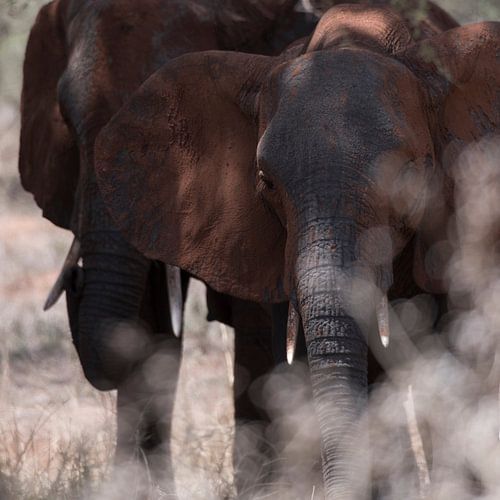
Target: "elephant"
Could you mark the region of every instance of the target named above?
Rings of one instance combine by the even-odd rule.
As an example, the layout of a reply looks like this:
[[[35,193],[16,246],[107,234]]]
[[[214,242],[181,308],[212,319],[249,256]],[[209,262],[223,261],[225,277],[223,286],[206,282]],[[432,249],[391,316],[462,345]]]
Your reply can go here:
[[[315,17],[294,10],[295,0],[236,1],[232,0],[149,0],[138,2],[131,0],[54,0],[41,9],[31,32],[26,51],[22,95],[19,167],[23,188],[32,193],[44,216],[58,226],[71,231],[76,236],[61,274],[47,302],[48,308],[65,289],[72,337],[86,378],[96,388],[102,390],[118,389],[118,437],[117,454],[125,458],[141,449],[151,470],[168,471],[167,479],[172,477],[168,441],[181,349],[179,336],[182,326],[182,311],[187,285],[187,274],[142,255],[120,235],[110,217],[98,187],[94,167],[93,152],[96,135],[134,91],[157,69],[177,56],[200,50],[233,50],[275,53],[297,38],[310,33],[315,24]],[[261,307],[247,302],[230,300],[209,290],[210,316],[238,327],[240,315],[252,316],[255,320],[246,330],[258,330],[260,317],[267,314]],[[263,370],[255,363],[253,349],[238,344],[237,363],[247,365],[251,373]],[[168,360],[154,383],[145,379],[144,368],[161,354]],[[237,405],[245,415],[247,402],[243,396],[237,398]]]
[[[414,34],[430,35],[434,29],[440,30],[458,26],[454,18],[438,5],[428,0],[405,0],[401,1],[385,0],[358,0],[347,3],[361,5],[371,5],[381,7],[390,7],[405,18],[408,22]],[[321,16],[331,8],[339,4],[346,3],[338,0],[308,0],[312,10]]]
[[[288,338],[293,338],[298,324],[304,332],[315,409],[321,435],[323,477],[326,499],[367,498],[368,474],[357,459],[368,443],[362,414],[367,400],[368,351],[383,351],[390,333],[387,299],[424,289],[436,294],[447,292],[426,263],[426,253],[443,234],[443,221],[453,213],[452,166],[467,145],[500,133],[500,22],[484,22],[433,33],[415,42],[410,24],[389,8],[342,4],[326,12],[309,40],[277,57],[212,51],[181,56],[158,70],[113,117],[96,139],[95,158],[98,183],[117,229],[144,255],[189,271],[217,291],[251,301],[272,304],[289,303]]]
[[[414,35],[432,36],[435,31],[450,29],[458,26],[457,21],[449,14],[438,5],[430,1],[408,0],[397,1],[391,0],[359,0],[357,1],[347,2],[351,4],[381,6],[385,7],[389,6],[406,19],[412,29]],[[336,0],[309,0],[311,10],[320,16],[326,12],[332,7],[346,2]]]

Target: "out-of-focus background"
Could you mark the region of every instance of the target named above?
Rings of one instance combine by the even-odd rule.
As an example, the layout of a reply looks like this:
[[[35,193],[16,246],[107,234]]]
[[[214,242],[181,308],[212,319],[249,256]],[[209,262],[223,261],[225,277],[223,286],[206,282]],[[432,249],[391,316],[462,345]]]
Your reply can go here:
[[[58,499],[103,498],[114,448],[114,394],[95,392],[84,379],[71,342],[63,299],[47,313],[42,312],[43,301],[55,279],[71,241],[71,235],[43,219],[31,196],[21,189],[17,169],[21,72],[25,46],[30,27],[43,0],[0,0],[0,350],[0,499]],[[174,422],[174,461],[176,465],[177,485],[181,498],[224,498],[231,494],[230,453],[233,421],[230,394],[231,332],[225,336],[219,324],[206,324],[202,284],[194,284],[187,308],[183,366]],[[463,22],[500,19],[500,0],[439,0],[438,3]]]

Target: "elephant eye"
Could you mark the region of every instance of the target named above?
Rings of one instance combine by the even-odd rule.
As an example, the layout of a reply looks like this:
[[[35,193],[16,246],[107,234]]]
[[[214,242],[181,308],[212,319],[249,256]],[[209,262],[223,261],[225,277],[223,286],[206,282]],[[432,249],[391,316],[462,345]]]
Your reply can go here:
[[[275,185],[274,184],[266,175],[262,170],[259,170],[258,172],[258,176],[259,180],[263,183],[266,188],[270,190],[274,190],[275,189]]]

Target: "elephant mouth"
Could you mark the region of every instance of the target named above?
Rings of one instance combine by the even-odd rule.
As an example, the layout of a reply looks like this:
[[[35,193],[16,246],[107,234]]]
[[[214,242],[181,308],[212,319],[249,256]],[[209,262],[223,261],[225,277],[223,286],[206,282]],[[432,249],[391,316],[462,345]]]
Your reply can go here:
[[[134,353],[125,354],[118,348],[123,343],[128,329],[122,326],[130,323],[133,329],[145,321],[149,323],[148,315],[153,314],[151,328],[160,315],[162,331],[170,332],[179,338],[182,330],[183,298],[181,271],[178,267],[166,265],[153,269],[160,274],[161,292],[157,290],[161,299],[154,307],[159,313],[143,310],[143,302],[148,293],[145,288],[152,286],[149,275],[152,271],[152,263],[123,242],[117,233],[102,233],[98,235],[84,236],[82,243],[78,237],[74,238],[58,275],[44,304],[44,311],[55,305],[65,291],[69,324],[74,344],[86,377],[93,386],[101,390],[115,389],[128,374],[140,357],[141,349]]]
[[[68,276],[77,266],[82,256],[81,251],[81,241],[76,237],[74,237],[59,273],[44,302],[43,310],[48,311],[56,304],[68,286],[75,286],[80,290],[83,286],[83,278],[80,274],[76,279],[69,280],[70,285],[68,285]],[[180,337],[182,328],[183,294],[182,294],[181,271],[179,267],[166,264],[165,268],[166,270],[166,276],[168,296],[168,307],[171,326],[172,331],[176,337]]]

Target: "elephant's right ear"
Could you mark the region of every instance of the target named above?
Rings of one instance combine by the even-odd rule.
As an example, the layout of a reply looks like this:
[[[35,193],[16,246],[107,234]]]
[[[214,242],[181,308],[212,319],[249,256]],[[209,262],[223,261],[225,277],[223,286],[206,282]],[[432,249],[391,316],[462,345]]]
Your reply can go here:
[[[21,101],[21,129],[19,163],[19,168],[23,187],[34,195],[35,200],[47,218],[61,227],[69,228],[73,207],[73,202],[78,176],[78,151],[74,140],[62,116],[57,97],[57,88],[59,80],[66,67],[67,60],[63,25],[64,7],[63,2],[56,0],[41,9],[31,32],[26,50]]]
[[[151,77],[98,135],[95,148],[96,170],[101,191],[115,223],[129,241],[148,257],[181,267],[208,283],[215,290],[246,299],[258,301],[283,301],[283,263],[285,232],[275,215],[269,210],[257,193],[256,187],[257,173],[255,163],[258,133],[255,115],[257,96],[262,82],[277,62],[274,58],[244,54],[213,51],[182,56],[169,63]]]

